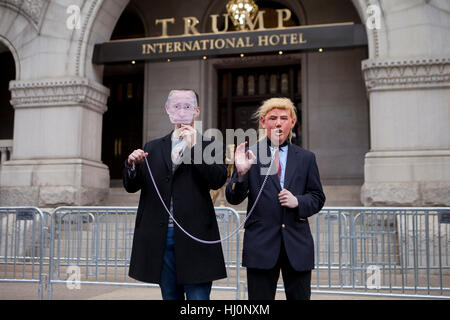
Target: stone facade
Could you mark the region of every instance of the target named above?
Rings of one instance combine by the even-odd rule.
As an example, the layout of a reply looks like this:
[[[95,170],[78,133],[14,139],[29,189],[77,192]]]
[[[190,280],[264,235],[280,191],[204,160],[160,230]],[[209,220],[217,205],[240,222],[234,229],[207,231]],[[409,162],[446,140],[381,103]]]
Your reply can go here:
[[[363,184],[360,201],[365,205],[426,206],[450,206],[450,66],[450,3],[444,0],[356,0],[339,2],[327,0],[278,0],[291,9],[305,25],[360,19],[364,24],[370,17],[369,6],[374,5],[380,9],[379,28],[367,29],[368,43],[368,58],[359,50],[318,56],[311,53],[300,53],[299,60],[305,68],[305,121],[306,147],[317,153],[321,172],[327,185]],[[91,64],[94,44],[109,40],[118,19],[130,1],[126,0],[22,0],[0,0],[0,41],[12,54],[16,63],[16,79],[9,84],[15,113],[13,152],[11,159],[2,162],[0,172],[0,205],[84,205],[100,203],[109,191],[109,169],[101,162],[102,118],[107,108],[108,90],[102,85],[103,67]],[[169,88],[175,85],[197,89],[205,106],[201,117],[207,127],[215,126],[216,88],[215,67],[228,63],[226,58],[203,61],[147,64],[144,109],[144,140],[150,139],[168,132],[169,128],[159,107]],[[205,32],[207,17],[224,3],[217,0],[206,2],[202,0],[191,4],[167,1],[167,10],[176,10],[182,16],[189,7],[197,7],[201,31]],[[148,35],[154,35],[154,19],[163,16],[151,2],[135,0],[130,3],[145,13],[144,20]],[[81,7],[79,28],[72,29],[65,27],[69,5]],[[193,77],[179,84],[176,76],[180,67]],[[342,69],[346,73],[345,82],[338,76]],[[370,131],[357,124],[369,122]],[[159,76],[162,71],[169,75],[163,80]],[[353,62],[362,60],[361,66],[354,67]],[[337,134],[340,124],[344,129],[342,135]],[[352,17],[350,6],[358,14]],[[343,124],[333,119],[347,119]]]
[[[450,206],[450,53],[449,40],[450,18],[449,13],[450,4],[445,1],[380,1],[383,11],[383,18],[386,28],[386,40],[384,53],[362,62],[362,68],[370,101],[371,137],[371,149],[365,158],[365,179],[361,194],[362,204],[373,206]]]
[[[0,172],[1,192],[0,201],[15,205],[22,205],[32,203],[44,206],[62,204],[91,204],[100,202],[107,194],[109,186],[109,176],[108,169],[100,160],[101,140],[101,124],[103,114],[106,110],[106,102],[109,90],[87,79],[73,78],[33,81],[11,81],[12,103],[15,109],[16,124],[13,145],[14,155],[12,160],[4,163]],[[26,126],[23,130],[20,125]]]

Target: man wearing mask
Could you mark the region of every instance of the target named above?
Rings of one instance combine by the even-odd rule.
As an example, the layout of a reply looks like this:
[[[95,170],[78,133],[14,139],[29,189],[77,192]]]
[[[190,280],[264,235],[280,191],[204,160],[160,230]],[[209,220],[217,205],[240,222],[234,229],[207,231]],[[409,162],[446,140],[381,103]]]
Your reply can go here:
[[[179,224],[189,233],[204,240],[216,240],[220,237],[213,204],[210,195],[210,189],[217,190],[225,184],[228,171],[223,163],[206,164],[203,160],[198,163],[194,162],[194,148],[203,148],[216,141],[205,141],[193,127],[195,119],[199,116],[198,96],[193,90],[172,90],[169,95],[165,108],[174,127],[173,131],[167,136],[148,142],[143,150],[139,149],[130,154],[126,161],[123,176],[124,188],[131,193],[141,190],[130,262],[129,276],[140,281],[159,284],[163,300],[209,300],[212,281],[227,277],[221,244],[207,245],[193,240],[180,230],[169,216],[164,207],[151,180],[145,159],[146,158],[164,203]]]
[[[271,158],[273,157],[272,169],[257,203],[245,225],[242,265],[247,268],[248,295],[250,300],[274,300],[278,280],[281,269],[287,300],[309,300],[311,293],[311,271],[314,267],[314,245],[307,218],[321,210],[325,201],[316,160],[313,153],[290,143],[292,132],[297,120],[294,104],[288,98],[275,98],[265,101],[256,114],[260,127],[265,133],[265,137],[256,144],[247,149],[244,143],[238,146],[235,153],[235,169],[232,179],[226,189],[226,197],[229,203],[236,205],[248,197],[247,215],[254,204],[263,183]]]

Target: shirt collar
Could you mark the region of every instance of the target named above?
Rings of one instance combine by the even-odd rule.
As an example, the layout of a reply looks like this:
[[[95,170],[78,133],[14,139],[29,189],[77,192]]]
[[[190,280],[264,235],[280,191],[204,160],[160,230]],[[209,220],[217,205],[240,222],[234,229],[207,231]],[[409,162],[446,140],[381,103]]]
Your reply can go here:
[[[287,148],[290,143],[289,144],[288,139],[286,139],[284,143],[280,145],[279,150],[283,152],[283,151],[287,150]],[[272,151],[274,147],[273,147],[271,142],[269,138],[267,138],[267,141]]]

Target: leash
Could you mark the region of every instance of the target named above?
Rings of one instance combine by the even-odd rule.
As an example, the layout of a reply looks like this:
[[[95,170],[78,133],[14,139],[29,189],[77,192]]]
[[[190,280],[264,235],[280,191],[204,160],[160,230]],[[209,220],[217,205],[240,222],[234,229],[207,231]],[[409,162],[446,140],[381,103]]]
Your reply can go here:
[[[269,176],[268,173],[271,172],[272,167],[274,160],[275,152],[273,152],[269,169],[267,173],[252,207],[243,221],[236,230],[235,230],[229,235],[223,239],[215,240],[212,241],[200,239],[191,234],[187,231],[181,226],[167,207],[163,200],[155,181],[146,156],[145,160],[147,168],[153,184],[160,200],[163,205],[165,210],[179,229],[185,234],[193,240],[201,243],[211,245],[220,243],[224,242],[236,234],[246,222],[252,214],[255,207],[263,190]]]

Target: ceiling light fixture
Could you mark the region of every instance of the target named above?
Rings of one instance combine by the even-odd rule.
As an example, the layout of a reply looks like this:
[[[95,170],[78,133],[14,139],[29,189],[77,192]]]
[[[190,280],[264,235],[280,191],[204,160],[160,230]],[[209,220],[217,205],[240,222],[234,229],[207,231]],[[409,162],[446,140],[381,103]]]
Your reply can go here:
[[[246,19],[247,15],[252,21],[257,14],[258,10],[259,9],[254,0],[229,0],[226,6],[227,11],[235,27],[241,30],[246,30]]]

